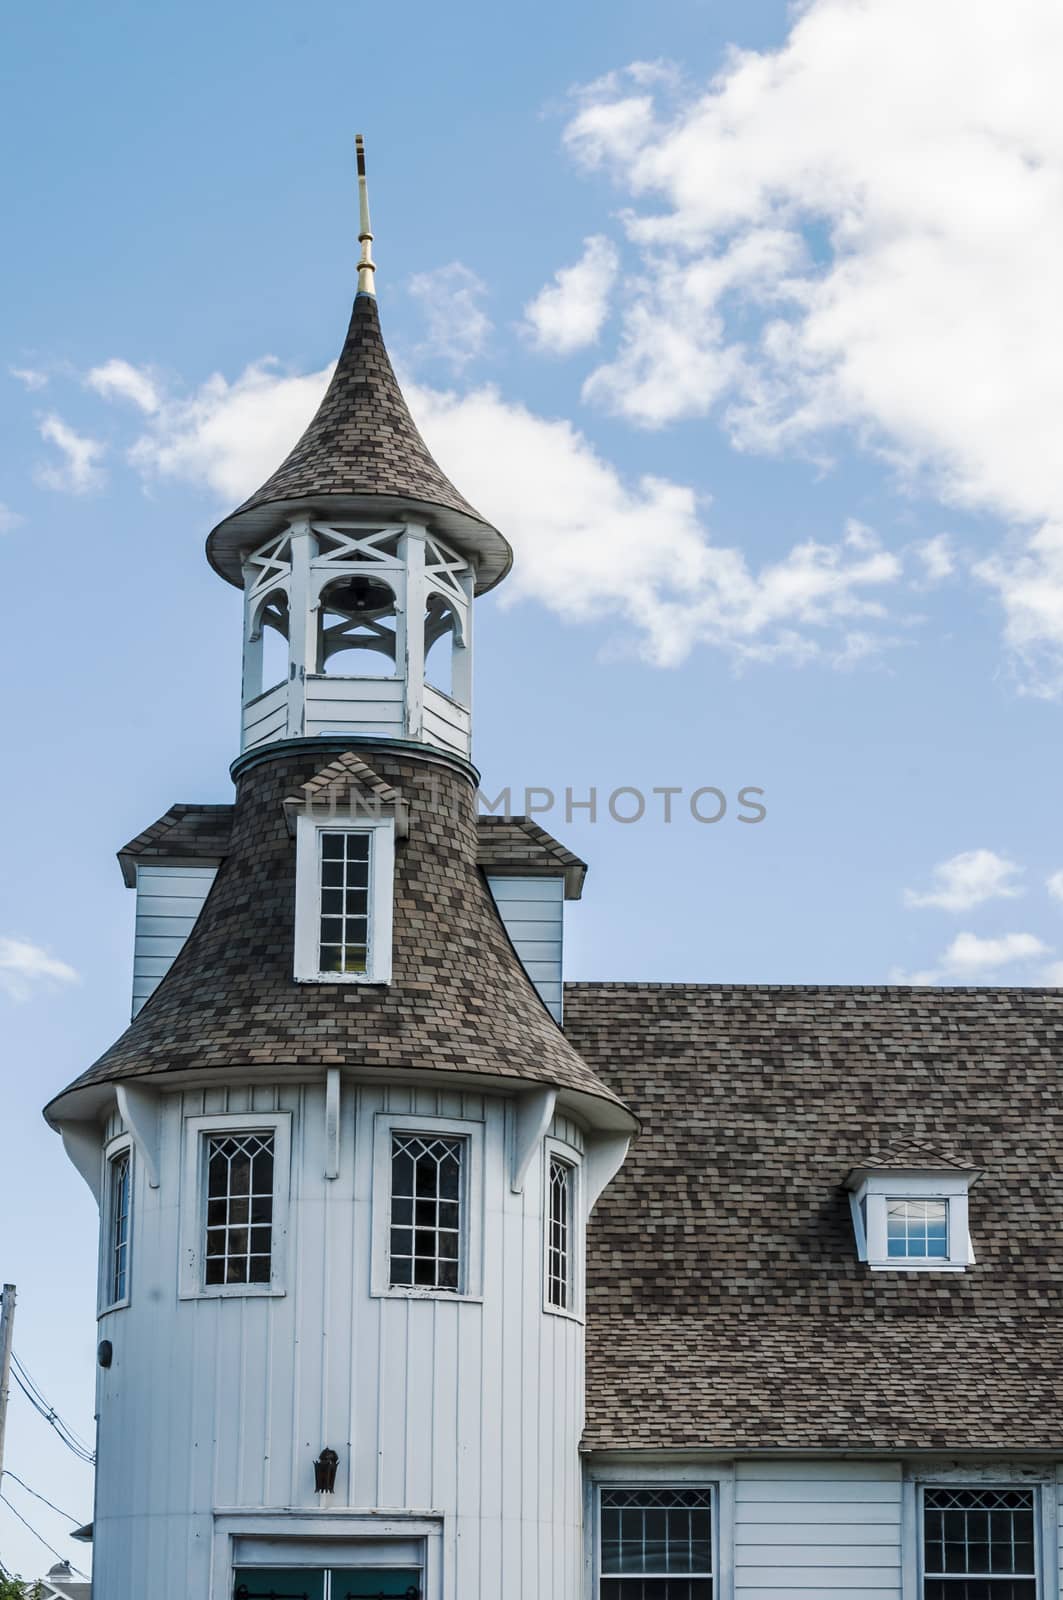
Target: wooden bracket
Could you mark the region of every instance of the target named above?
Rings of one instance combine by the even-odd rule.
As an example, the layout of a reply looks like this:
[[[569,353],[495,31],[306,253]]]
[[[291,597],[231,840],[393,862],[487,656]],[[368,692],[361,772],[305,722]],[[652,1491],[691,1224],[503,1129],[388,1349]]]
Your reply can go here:
[[[159,1166],[160,1160],[159,1097],[154,1091],[131,1083],[120,1083],[115,1087],[118,1109],[144,1166],[149,1186],[154,1189],[160,1188]]]
[[[71,1120],[59,1123],[58,1127],[67,1156],[90,1189],[98,1205],[102,1203],[102,1131],[97,1123]]]
[[[584,1164],[584,1177],[585,1217],[589,1217],[601,1194],[619,1170],[625,1160],[631,1141],[631,1135],[624,1133],[593,1136],[588,1141]]]
[[[557,1089],[545,1086],[525,1092],[516,1102],[512,1154],[511,1188],[514,1193],[522,1193],[530,1164],[553,1119],[557,1097]]]

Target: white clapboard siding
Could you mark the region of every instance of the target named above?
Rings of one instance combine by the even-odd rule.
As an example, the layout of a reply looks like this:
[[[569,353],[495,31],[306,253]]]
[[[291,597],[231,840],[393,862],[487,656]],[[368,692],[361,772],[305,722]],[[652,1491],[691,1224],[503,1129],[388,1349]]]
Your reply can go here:
[[[425,1600],[580,1600],[582,1563],[580,1440],[583,1423],[583,1326],[577,1319],[543,1312],[543,1159],[531,1161],[522,1194],[511,1192],[514,1103],[468,1091],[343,1083],[338,1178],[326,1179],[326,1101],[324,1084],[200,1090],[164,1095],[157,1124],[159,1189],[150,1188],[135,1158],[130,1304],[102,1318],[100,1336],[113,1342],[113,1365],[98,1371],[99,1453],[93,1583],[103,1600],[151,1594],[156,1600],[227,1599],[232,1577],[210,1572],[217,1511],[271,1509],[283,1520],[289,1508],[324,1517],[314,1492],[312,1461],[326,1443],[341,1456],[333,1512],[429,1511],[442,1525],[443,1585]],[[382,1112],[464,1119],[483,1129],[483,1295],[481,1300],[395,1298],[370,1294],[375,1117]],[[273,1297],[178,1298],[181,1205],[197,1207],[184,1185],[186,1118],[223,1113],[290,1113],[291,1169],[283,1293]],[[559,1117],[550,1131],[580,1149],[579,1131]]]
[[[425,741],[467,756],[471,748],[471,717],[469,711],[443,692],[427,683],[424,687],[423,712],[423,728]]]
[[[331,734],[366,734],[389,738],[402,738],[404,730],[404,684],[401,679],[308,675],[305,689],[305,734],[310,737]]]
[[[134,1017],[168,971],[192,929],[216,876],[217,866],[196,863],[185,866],[138,866],[137,872],[132,1011]]]
[[[488,882],[506,930],[527,973],[547,1007],[558,1023],[562,1020],[563,941],[563,910],[564,878],[489,876]]]
[[[899,1464],[884,1462],[740,1462],[736,1468],[734,1546],[735,1600],[778,1600],[778,1596],[822,1596],[826,1600],[901,1600],[902,1477]]]
[[[250,749],[286,736],[287,726],[288,684],[284,682],[274,686],[245,705],[243,712],[243,749]]]

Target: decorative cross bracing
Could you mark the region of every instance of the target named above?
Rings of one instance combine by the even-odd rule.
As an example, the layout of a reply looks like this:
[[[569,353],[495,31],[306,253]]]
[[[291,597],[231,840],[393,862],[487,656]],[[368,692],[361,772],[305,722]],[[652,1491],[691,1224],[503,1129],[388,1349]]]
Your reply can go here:
[[[390,1280],[392,1285],[458,1291],[462,1284],[462,1202],[464,1143],[463,1139],[395,1134],[392,1143],[391,1227],[390,1239]]]
[[[208,1285],[245,1284],[269,1284],[271,1275],[274,1172],[274,1135],[253,1132],[230,1135],[211,1135],[207,1142],[207,1206],[205,1279]]]
[[[993,1488],[927,1487],[924,1492],[924,1600],[1036,1600],[1038,1590],[1035,1527],[1035,1497],[1033,1489]]]
[[[708,1489],[606,1489],[601,1492],[601,1600],[713,1600],[712,1492]]]

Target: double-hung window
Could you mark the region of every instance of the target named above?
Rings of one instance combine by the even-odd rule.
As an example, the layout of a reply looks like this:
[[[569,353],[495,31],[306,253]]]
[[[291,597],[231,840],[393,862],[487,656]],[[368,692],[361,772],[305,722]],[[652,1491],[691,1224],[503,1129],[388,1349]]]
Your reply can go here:
[[[341,820],[323,822],[311,815],[301,815],[296,821],[296,891],[294,976],[298,981],[388,983],[391,977],[394,855],[394,820],[388,817],[347,824]]]
[[[483,1123],[472,1119],[440,1118],[382,1112],[375,1119],[373,1170],[372,1294],[417,1298],[478,1299],[482,1292],[483,1223]]]
[[[601,1493],[599,1600],[714,1600],[713,1502],[711,1488],[602,1488]]]
[[[927,1486],[923,1491],[923,1600],[1039,1600],[1036,1527],[1036,1490],[1029,1488],[949,1486]]]
[[[101,1305],[105,1310],[127,1304],[129,1298],[132,1209],[132,1152],[128,1143],[110,1156],[107,1162],[107,1182],[105,1200],[105,1241],[102,1268]]]

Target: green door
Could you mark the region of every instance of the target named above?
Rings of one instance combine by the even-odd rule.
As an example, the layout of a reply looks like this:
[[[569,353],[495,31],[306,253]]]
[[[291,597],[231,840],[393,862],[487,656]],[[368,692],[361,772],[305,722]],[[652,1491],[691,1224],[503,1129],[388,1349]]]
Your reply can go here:
[[[418,1569],[334,1569],[331,1573],[331,1600],[391,1600],[395,1596],[401,1600],[423,1600],[421,1588],[421,1574]]]
[[[318,1569],[275,1569],[251,1568],[235,1571],[234,1600],[324,1600],[324,1574]]]

